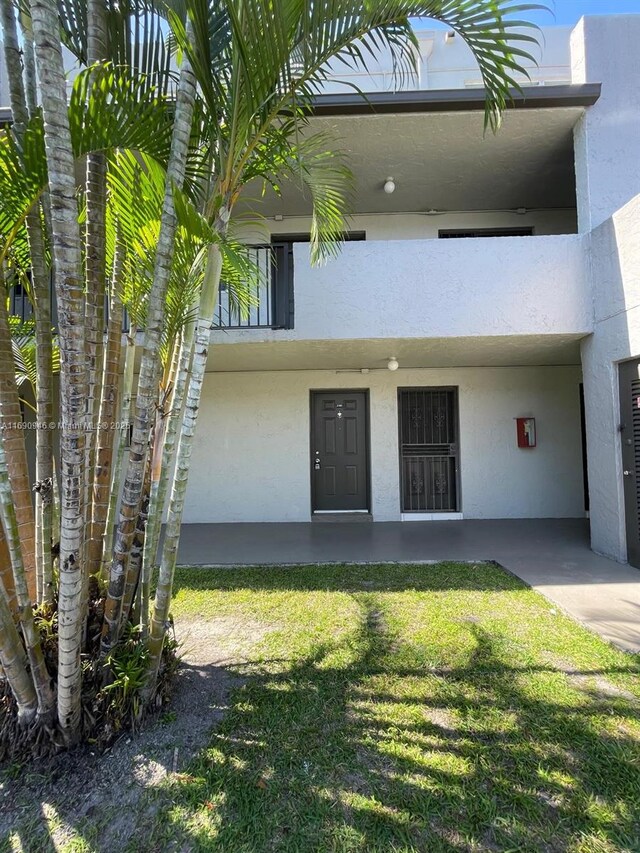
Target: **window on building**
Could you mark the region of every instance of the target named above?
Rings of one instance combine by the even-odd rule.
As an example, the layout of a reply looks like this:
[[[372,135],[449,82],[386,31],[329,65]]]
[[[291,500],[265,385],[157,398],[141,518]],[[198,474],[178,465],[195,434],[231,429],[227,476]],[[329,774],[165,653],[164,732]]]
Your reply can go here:
[[[531,236],[534,234],[533,227],[519,227],[517,228],[493,228],[445,230],[441,229],[438,232],[438,237],[443,239],[450,238],[465,238],[498,237]]]

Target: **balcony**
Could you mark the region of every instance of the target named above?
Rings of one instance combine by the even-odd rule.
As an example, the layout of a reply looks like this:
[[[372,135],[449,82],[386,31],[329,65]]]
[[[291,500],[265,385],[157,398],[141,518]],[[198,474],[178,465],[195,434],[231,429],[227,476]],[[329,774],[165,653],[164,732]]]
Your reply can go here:
[[[243,311],[235,303],[230,290],[224,282],[221,283],[217,308],[214,318],[214,328],[225,329],[293,329],[293,243],[273,243],[269,246],[254,246],[249,248],[249,259],[256,269],[256,279],[248,285],[249,307]]]
[[[539,335],[580,337],[592,331],[592,312],[582,235],[551,236],[346,242],[339,256],[322,267],[311,268],[307,244],[293,244],[292,250],[276,247],[280,260],[276,260],[269,287],[258,293],[259,301],[244,324],[218,322],[229,330],[225,336],[214,335],[214,343],[237,343],[255,341],[311,341],[393,339],[460,338]],[[288,312],[285,323],[281,312],[285,299]],[[218,321],[224,320],[225,309],[219,309]]]

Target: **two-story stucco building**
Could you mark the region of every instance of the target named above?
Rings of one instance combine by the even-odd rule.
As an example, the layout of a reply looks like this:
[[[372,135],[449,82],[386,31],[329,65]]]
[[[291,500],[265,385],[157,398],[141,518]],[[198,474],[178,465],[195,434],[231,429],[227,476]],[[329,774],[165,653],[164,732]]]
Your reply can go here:
[[[393,94],[384,67],[360,86],[373,92],[367,102],[334,84],[318,99],[312,129],[333,130],[348,153],[358,186],[348,240],[338,258],[314,269],[308,259],[309,203],[296,189],[265,197],[260,207],[272,245],[255,251],[266,266],[275,258],[270,284],[245,320],[230,315],[223,290],[214,330],[184,522],[305,521],[349,513],[375,521],[590,517],[594,550],[640,566],[640,378],[640,15],[584,18],[572,32],[563,27],[547,32],[542,60],[495,135],[483,133],[483,94],[465,46],[444,30],[421,33],[420,78],[414,88]]]

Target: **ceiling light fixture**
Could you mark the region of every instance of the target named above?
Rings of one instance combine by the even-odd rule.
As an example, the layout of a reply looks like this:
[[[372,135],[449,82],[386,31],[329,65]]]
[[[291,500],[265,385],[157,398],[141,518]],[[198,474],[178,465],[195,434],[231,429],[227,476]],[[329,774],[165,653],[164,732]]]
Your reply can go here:
[[[387,368],[391,371],[395,371],[399,368],[399,363],[396,357],[389,357],[387,361]]]
[[[396,187],[395,181],[394,181],[393,177],[388,177],[384,185],[384,192],[387,194],[391,194],[395,191]]]

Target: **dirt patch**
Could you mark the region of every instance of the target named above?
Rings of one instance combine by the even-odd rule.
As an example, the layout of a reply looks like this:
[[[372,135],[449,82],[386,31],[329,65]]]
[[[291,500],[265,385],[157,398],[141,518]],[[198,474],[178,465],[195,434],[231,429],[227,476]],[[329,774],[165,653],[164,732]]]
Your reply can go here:
[[[431,706],[423,708],[423,714],[426,720],[434,726],[446,733],[455,733],[456,728],[451,710],[444,707]]]
[[[86,838],[94,850],[122,851],[154,816],[158,806],[143,794],[161,783],[171,773],[179,772],[208,741],[209,734],[227,710],[230,691],[243,681],[231,668],[248,660],[254,646],[274,627],[249,619],[222,617],[214,620],[199,619],[180,622],[176,627],[181,646],[182,661],[171,700],[158,716],[138,733],[126,733],[103,754],[86,747],[57,756],[45,767],[5,768],[0,783],[0,850],[14,832],[25,851],[57,850],[77,834]]]
[[[582,672],[567,662],[552,655],[544,655],[547,662],[556,669],[564,674],[571,685],[597,699],[611,699],[616,698],[625,700],[634,706],[640,707],[640,700],[631,692],[615,685],[607,679],[598,673]]]

